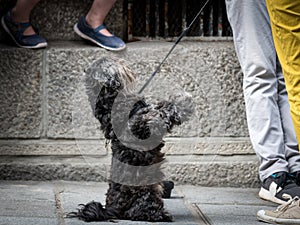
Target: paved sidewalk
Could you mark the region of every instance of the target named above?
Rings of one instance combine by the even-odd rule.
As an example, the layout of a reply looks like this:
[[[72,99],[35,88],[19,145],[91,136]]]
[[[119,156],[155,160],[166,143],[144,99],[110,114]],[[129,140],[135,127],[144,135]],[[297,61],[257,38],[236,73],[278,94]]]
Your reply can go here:
[[[0,225],[78,225],[89,224],[75,219],[68,219],[64,217],[67,212],[74,211],[79,203],[86,203],[92,200],[104,202],[107,185],[106,183],[92,182],[70,182],[62,181],[44,182],[22,181],[0,181]],[[194,225],[198,224],[229,225],[264,225],[264,223],[258,222],[256,218],[256,212],[260,209],[274,209],[276,205],[259,199],[257,195],[258,189],[230,188],[199,187],[187,185],[176,185],[171,198],[165,200],[165,207],[173,216],[175,221],[171,223],[158,223],[123,221],[117,221],[121,225],[140,225],[151,224],[164,225],[168,224],[177,225]],[[111,222],[96,222],[92,225],[115,224]]]

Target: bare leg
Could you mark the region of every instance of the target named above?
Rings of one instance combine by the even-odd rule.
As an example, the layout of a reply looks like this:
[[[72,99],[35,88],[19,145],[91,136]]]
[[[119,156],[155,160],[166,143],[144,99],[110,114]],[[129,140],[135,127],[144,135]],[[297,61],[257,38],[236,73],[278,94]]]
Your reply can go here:
[[[99,46],[108,50],[119,51],[125,49],[126,45],[124,41],[110,33],[103,25],[103,23],[112,7],[117,0],[94,0],[92,5],[89,11],[86,16],[81,18],[74,26],[74,31],[82,38],[92,42]]]
[[[39,1],[40,0],[18,0],[15,6],[12,10],[12,12],[13,20],[16,22],[29,22],[30,16],[30,14],[32,10],[36,5]],[[24,31],[24,35],[30,35],[35,34],[35,32],[31,26]]]
[[[116,1],[117,0],[94,0],[92,6],[86,16],[86,20],[89,25],[93,28],[95,28],[101,25],[104,21],[107,15],[113,6]],[[107,29],[103,29],[98,32],[100,32],[104,35],[108,36],[112,36],[112,35]]]

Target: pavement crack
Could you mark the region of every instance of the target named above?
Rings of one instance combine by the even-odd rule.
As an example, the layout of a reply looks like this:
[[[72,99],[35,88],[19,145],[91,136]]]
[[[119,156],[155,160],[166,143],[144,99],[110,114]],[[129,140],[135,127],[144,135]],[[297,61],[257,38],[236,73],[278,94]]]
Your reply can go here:
[[[176,190],[178,194],[183,200],[183,202],[186,207],[189,211],[193,217],[195,222],[200,225],[211,225],[211,223],[207,217],[205,216],[197,205],[191,202],[186,198],[184,194],[180,188],[176,188]]]
[[[193,205],[197,210],[198,215],[199,215],[205,224],[206,225],[211,225],[212,224],[207,216],[205,216],[205,215],[198,206],[197,204],[193,204]]]
[[[56,210],[58,221],[58,225],[65,225],[64,215],[64,211],[62,205],[61,197],[61,193],[62,193],[65,191],[63,190],[58,187],[56,187],[55,190],[55,200]]]

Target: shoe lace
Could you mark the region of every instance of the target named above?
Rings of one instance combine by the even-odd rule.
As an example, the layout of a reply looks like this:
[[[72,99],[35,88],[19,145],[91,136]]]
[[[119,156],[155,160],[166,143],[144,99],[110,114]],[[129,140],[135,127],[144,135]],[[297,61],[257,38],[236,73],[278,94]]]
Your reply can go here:
[[[291,206],[295,204],[296,204],[296,203],[299,199],[298,195],[297,197],[296,195],[293,199],[290,195],[286,194],[282,194],[284,195],[282,197],[286,199],[290,199],[287,202],[279,206],[278,207],[276,210],[278,212],[284,212]]]

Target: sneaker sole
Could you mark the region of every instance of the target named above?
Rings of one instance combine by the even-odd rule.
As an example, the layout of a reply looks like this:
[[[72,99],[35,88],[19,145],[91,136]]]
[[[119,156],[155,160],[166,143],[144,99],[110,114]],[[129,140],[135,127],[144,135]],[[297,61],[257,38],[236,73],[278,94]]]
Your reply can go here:
[[[74,25],[74,30],[76,34],[77,34],[82,38],[88,40],[105,49],[113,51],[120,51],[125,49],[126,47],[126,45],[123,46],[119,48],[113,48],[103,45],[100,43],[96,41],[95,40],[88,36],[83,33],[78,29],[77,24]]]
[[[257,218],[260,222],[261,221],[268,223],[275,224],[273,223],[278,224],[282,224],[286,225],[297,224],[299,225],[300,223],[300,219],[284,219],[271,217],[267,215],[265,215],[265,211],[263,210],[259,210],[257,213]]]
[[[259,197],[265,200],[266,200],[279,204],[283,204],[287,202],[280,199],[275,197],[276,196],[271,195],[271,193],[267,190],[262,187],[261,188],[259,192]]]
[[[7,33],[18,47],[32,49],[36,49],[43,48],[47,47],[47,43],[39,43],[38,45],[32,46],[25,46],[21,45],[16,41],[14,37],[11,33],[9,29],[6,25],[5,21],[4,20],[4,15],[1,19],[1,22],[2,26]]]

